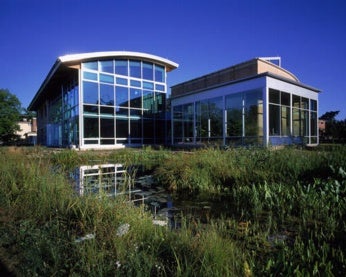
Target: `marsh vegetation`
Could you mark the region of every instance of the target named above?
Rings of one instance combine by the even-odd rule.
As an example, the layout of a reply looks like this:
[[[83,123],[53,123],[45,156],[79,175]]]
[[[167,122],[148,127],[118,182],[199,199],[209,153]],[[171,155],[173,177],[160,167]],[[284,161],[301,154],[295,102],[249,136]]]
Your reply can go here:
[[[341,276],[346,274],[346,146],[320,147],[311,150],[290,148],[275,151],[268,149],[202,149],[188,152],[146,148],[99,152],[94,151],[80,152],[67,150],[55,151],[39,147],[29,148],[0,148],[0,255],[2,263],[11,271],[18,275],[78,275],[99,276],[103,275],[136,276],[285,276],[298,275]],[[170,192],[177,203],[202,203],[198,211],[183,211],[180,228],[175,230],[152,224],[152,215],[144,206],[138,207],[120,197],[110,198],[103,195],[76,196],[66,172],[82,164],[94,165],[109,162],[123,164],[128,167],[136,165],[143,172],[152,174],[156,183]]]

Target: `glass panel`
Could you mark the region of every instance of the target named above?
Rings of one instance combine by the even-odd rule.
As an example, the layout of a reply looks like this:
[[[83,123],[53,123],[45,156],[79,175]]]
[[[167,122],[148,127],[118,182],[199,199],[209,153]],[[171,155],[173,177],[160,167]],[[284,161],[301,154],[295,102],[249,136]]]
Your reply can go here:
[[[290,94],[285,92],[281,92],[281,104],[283,105],[290,106]]]
[[[292,107],[299,108],[300,108],[300,97],[296,95],[292,95]]]
[[[145,91],[144,89],[143,94],[143,109],[147,110],[143,112],[150,113],[151,113],[154,106],[154,93],[151,91]]]
[[[161,91],[165,91],[165,86],[163,85],[156,84],[155,86],[155,90]]]
[[[116,84],[124,85],[128,85],[128,80],[124,78],[121,78],[117,77],[116,80]]]
[[[113,116],[114,114],[114,107],[106,106],[107,107],[103,106],[100,106],[100,114],[103,114]]]
[[[148,89],[149,89],[153,90],[154,88],[154,84],[150,82],[143,82],[143,88]]]
[[[179,142],[183,140],[183,130],[182,126],[183,126],[182,120],[183,116],[182,110],[182,106],[177,106],[173,107],[173,134],[175,142],[179,141]]]
[[[153,65],[154,64],[150,63],[143,62],[143,79],[152,80],[153,80]]]
[[[100,84],[100,104],[103,105],[114,105],[114,87],[110,85]]]
[[[226,97],[227,122],[227,136],[242,136],[242,109],[243,111],[242,97],[241,93],[236,94],[230,95]]]
[[[130,61],[130,76],[132,77],[141,78],[141,62],[139,61]]]
[[[98,75],[97,73],[87,72],[89,71],[84,71],[83,74],[83,79],[92,80],[93,80],[97,81],[98,79]]]
[[[317,113],[315,112],[311,112],[310,114],[311,118],[310,123],[311,132],[311,136],[317,136]]]
[[[295,108],[294,107],[292,111],[293,113],[293,135],[296,136],[301,136],[300,129],[300,110]]]
[[[271,103],[280,104],[280,91],[272,89],[269,89],[269,102]]]
[[[83,68],[87,69],[96,70],[97,72],[98,68],[98,62],[96,61],[92,61],[94,62],[87,62],[82,64],[83,66]]]
[[[310,109],[313,111],[317,111],[317,101],[316,100],[312,100],[311,98],[310,103]]]
[[[98,114],[98,106],[96,105],[85,105],[83,106],[84,112],[85,113],[89,113],[90,115],[90,113],[94,114]]]
[[[130,80],[130,85],[134,87],[139,87],[140,89],[141,85],[141,81],[134,80]]]
[[[115,140],[113,139],[101,139],[100,142],[101,145],[111,145],[115,144]]]
[[[281,135],[285,136],[289,136],[290,134],[290,107],[281,106]]]
[[[124,75],[124,76],[128,76],[128,61],[126,60],[115,60],[115,74]]]
[[[155,80],[156,82],[160,82],[164,83],[165,81],[165,71],[164,67],[157,65],[155,65]]]
[[[140,117],[136,115],[137,111],[138,110],[133,110],[131,111],[130,124],[130,130],[131,138],[141,138],[142,136],[142,128],[141,121]]]
[[[131,88],[130,91],[130,107],[133,108],[142,108],[142,94],[140,89],[135,89]]]
[[[193,105],[192,103],[183,106],[183,112],[182,110],[183,116],[182,122],[183,124],[182,129],[183,133],[182,135],[184,142],[192,142],[194,137],[193,120],[194,113],[193,112]]]
[[[112,119],[105,118],[101,118],[100,121],[101,127],[100,125],[101,137],[104,138],[114,138],[114,121],[113,117]]]
[[[100,71],[104,72],[113,73],[114,73],[113,61],[100,61]]]
[[[271,136],[279,136],[280,134],[280,106],[276,105],[269,105],[269,132]]]
[[[309,109],[309,99],[304,97],[301,97],[301,102],[302,100],[301,104],[302,104],[301,108],[304,109]]]
[[[249,91],[251,92],[246,92],[244,95],[245,105],[244,109],[245,121],[245,136],[262,136],[263,134],[263,109],[262,92],[260,91]]]
[[[114,84],[114,76],[112,75],[100,74],[100,82],[111,83],[109,84]]]
[[[83,81],[83,101],[84,103],[97,104],[98,102],[98,84],[96,83]]]
[[[84,138],[95,138],[99,137],[99,133],[98,128],[99,130],[98,121],[98,117],[84,117]]]
[[[116,106],[124,106],[128,107],[128,88],[126,87],[121,87],[117,86],[116,89],[116,97],[115,95],[116,101]]]
[[[122,118],[117,118],[116,121],[116,137],[119,138],[128,138],[128,119]]]

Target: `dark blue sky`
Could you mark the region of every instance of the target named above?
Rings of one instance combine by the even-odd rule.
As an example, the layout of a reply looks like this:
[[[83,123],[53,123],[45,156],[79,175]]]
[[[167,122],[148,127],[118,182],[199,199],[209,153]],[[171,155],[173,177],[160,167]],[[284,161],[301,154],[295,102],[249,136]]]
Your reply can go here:
[[[319,114],[332,110],[341,110],[338,119],[346,119],[346,29],[346,1],[342,0],[279,0],[167,0],[132,0],[128,1],[106,0],[0,0],[0,88],[6,88],[18,97],[24,107],[28,106],[58,56],[68,54],[97,51],[115,51],[120,50],[144,52],[164,57],[178,63],[180,67],[168,75],[169,86],[257,57],[270,56],[281,56],[282,66],[293,73],[304,83],[322,90],[320,97]]]

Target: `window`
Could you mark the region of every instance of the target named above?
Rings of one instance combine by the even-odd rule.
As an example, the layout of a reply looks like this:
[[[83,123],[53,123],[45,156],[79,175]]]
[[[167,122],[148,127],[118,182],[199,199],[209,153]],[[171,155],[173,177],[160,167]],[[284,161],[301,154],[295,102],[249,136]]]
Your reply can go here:
[[[141,78],[141,62],[139,61],[130,61],[130,76],[133,77],[137,78]]]
[[[121,75],[128,76],[128,61],[126,60],[115,60],[115,74]]]
[[[113,84],[114,84],[114,76],[112,75],[102,74],[101,72],[100,77],[100,82],[108,83]]]
[[[98,138],[99,136],[98,127],[99,129],[98,118],[99,117],[84,117],[84,138]]]
[[[97,83],[84,81],[83,84],[83,102],[85,103],[94,104],[98,104],[98,85]]]
[[[128,107],[128,89],[127,87],[123,87],[117,86],[116,89],[116,97],[115,95],[116,101],[116,106],[119,106]]]
[[[94,62],[89,62],[83,63],[83,69],[97,70],[96,71],[98,70],[98,62],[96,61],[92,61]]]
[[[143,79],[152,80],[153,80],[153,65],[152,63],[148,63],[144,62],[143,65]]]
[[[101,72],[114,73],[113,61],[112,60],[110,61],[101,61],[100,64],[100,70]]]
[[[155,81],[158,82],[165,82],[165,72],[164,67],[157,65],[155,65]]]
[[[103,105],[114,105],[114,89],[113,85],[100,84],[100,104]]]

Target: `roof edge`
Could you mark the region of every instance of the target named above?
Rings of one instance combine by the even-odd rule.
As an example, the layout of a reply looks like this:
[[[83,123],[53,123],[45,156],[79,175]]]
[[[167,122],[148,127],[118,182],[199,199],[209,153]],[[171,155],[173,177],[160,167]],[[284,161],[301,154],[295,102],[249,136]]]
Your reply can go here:
[[[139,52],[125,51],[105,51],[101,52],[91,52],[65,55],[58,58],[62,63],[74,62],[86,60],[91,59],[111,57],[117,57],[138,58],[142,58],[147,59],[153,61],[159,62],[163,64],[167,67],[167,71],[170,71],[179,67],[179,64],[176,63],[168,59],[164,58],[154,55],[146,53]]]

